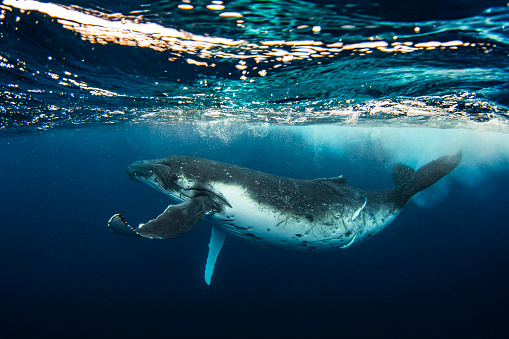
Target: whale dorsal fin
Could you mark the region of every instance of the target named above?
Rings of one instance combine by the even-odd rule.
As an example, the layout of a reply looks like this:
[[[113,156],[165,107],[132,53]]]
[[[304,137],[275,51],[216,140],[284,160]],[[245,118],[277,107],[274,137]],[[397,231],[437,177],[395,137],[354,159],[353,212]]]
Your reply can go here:
[[[339,176],[337,177],[329,178],[328,180],[338,185],[346,185],[346,178],[343,177],[343,176]]]
[[[339,176],[337,177],[327,178],[323,178],[313,179],[313,181],[316,181],[327,184],[342,185],[346,185],[346,178],[343,177],[343,176]]]

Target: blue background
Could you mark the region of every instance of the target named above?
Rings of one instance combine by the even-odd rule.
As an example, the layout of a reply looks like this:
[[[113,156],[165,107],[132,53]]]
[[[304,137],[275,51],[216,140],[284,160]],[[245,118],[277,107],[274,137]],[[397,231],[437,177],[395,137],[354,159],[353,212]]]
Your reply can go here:
[[[125,172],[125,167],[133,161],[177,154],[196,155],[297,178],[310,178],[345,175],[350,186],[369,188],[391,187],[390,171],[393,161],[390,150],[368,140],[353,144],[342,135],[344,128],[323,138],[340,144],[341,151],[311,143],[309,134],[296,132],[307,128],[229,126],[229,138],[219,129],[204,131],[197,124],[173,126],[117,126],[64,130],[1,139],[0,188],[2,274],[0,281],[0,333],[6,334],[5,338],[28,337],[180,336],[186,335],[252,337],[296,336],[373,337],[499,337],[506,332],[506,322],[509,317],[509,257],[507,216],[509,179],[506,154],[495,154],[491,164],[485,162],[474,172],[466,165],[478,156],[465,147],[464,162],[427,197],[411,201],[396,220],[380,234],[365,243],[336,253],[316,255],[295,254],[256,246],[229,235],[218,260],[211,286],[206,286],[203,277],[210,226],[201,221],[191,232],[177,239],[161,241],[124,237],[110,233],[105,224],[113,213],[123,213],[132,224],[146,221],[163,211],[169,200],[145,185],[131,181]],[[416,159],[420,153],[416,151],[408,156]],[[442,197],[433,203],[434,195]]]

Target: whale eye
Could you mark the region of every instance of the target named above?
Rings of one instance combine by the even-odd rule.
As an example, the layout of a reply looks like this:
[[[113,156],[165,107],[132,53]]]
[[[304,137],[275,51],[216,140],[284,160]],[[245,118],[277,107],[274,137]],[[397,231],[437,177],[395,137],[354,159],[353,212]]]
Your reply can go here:
[[[171,175],[171,179],[172,181],[176,181],[178,178],[176,174],[172,173]]]

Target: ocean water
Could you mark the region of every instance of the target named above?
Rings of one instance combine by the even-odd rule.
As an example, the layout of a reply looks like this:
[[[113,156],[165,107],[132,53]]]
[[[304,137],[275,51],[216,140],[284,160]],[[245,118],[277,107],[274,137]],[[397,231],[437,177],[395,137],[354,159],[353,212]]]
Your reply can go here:
[[[509,225],[505,214],[509,200],[509,5],[504,1],[240,1],[72,1],[48,2],[3,0],[0,6],[0,200],[1,221],[0,330],[1,338],[138,337],[188,336],[203,337],[301,337],[504,338],[509,314]],[[113,235],[106,226],[111,215],[121,212],[134,224],[154,218],[168,206],[168,198],[145,185],[132,181],[124,170],[131,162],[174,155],[190,155],[231,163],[282,176],[305,179],[344,175],[349,186],[367,189],[391,188],[391,166],[400,162],[415,168],[462,148],[464,158],[458,167],[435,185],[413,197],[393,223],[367,242],[328,254],[300,254],[262,247],[228,235],[209,287],[203,279],[211,225],[201,220],[189,233],[172,240],[149,240]]]

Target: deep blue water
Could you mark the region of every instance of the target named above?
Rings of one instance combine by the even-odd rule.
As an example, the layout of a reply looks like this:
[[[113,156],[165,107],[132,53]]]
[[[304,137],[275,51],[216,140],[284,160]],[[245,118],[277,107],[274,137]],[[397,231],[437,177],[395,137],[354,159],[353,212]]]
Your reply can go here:
[[[192,10],[179,1],[61,1],[57,3],[3,0],[0,9],[0,253],[0,334],[1,338],[154,337],[277,337],[500,338],[506,335],[509,316],[509,229],[506,212],[509,201],[509,95],[509,7],[505,1],[362,1],[352,2],[279,0],[271,1],[225,1],[223,10],[209,9],[209,0],[191,0]],[[345,175],[348,185],[365,189],[391,188],[391,167],[399,161],[415,168],[461,148],[465,156],[457,169],[436,184],[413,198],[392,224],[367,242],[335,253],[308,255],[264,248],[229,235],[217,262],[211,287],[203,279],[211,225],[201,220],[194,229],[179,238],[161,241],[124,237],[111,233],[106,226],[111,215],[121,212],[133,225],[154,218],[168,206],[168,198],[145,185],[132,181],[124,169],[134,161],[176,155],[191,155],[231,163],[282,176],[304,179]]]
[[[498,337],[505,332],[509,298],[508,282],[509,232],[505,213],[509,184],[507,148],[475,165],[483,156],[477,149],[490,145],[494,148],[507,142],[506,134],[489,141],[485,137],[463,145],[465,155],[462,164],[425,196],[410,202],[394,222],[380,234],[363,244],[333,254],[307,255],[262,248],[229,235],[218,261],[211,287],[205,284],[203,276],[210,226],[202,221],[189,233],[173,240],[157,241],[118,236],[108,231],[105,223],[113,213],[122,212],[135,223],[161,213],[169,199],[145,185],[131,181],[125,172],[125,166],[135,160],[174,154],[189,154],[230,162],[273,173],[302,178],[345,175],[351,186],[373,188],[390,187],[390,169],[395,157],[412,162],[387,145],[373,146],[369,138],[362,139],[368,129],[347,133],[342,127],[254,127],[225,142],[210,132],[199,135],[195,126],[122,126],[53,131],[42,134],[1,139],[2,236],[0,250],[2,259],[2,331],[12,337],[55,336],[133,336],[194,335],[235,336],[316,335],[416,337]],[[465,138],[450,134],[461,143],[484,135],[472,133]],[[427,132],[415,130],[412,134],[422,141]],[[443,152],[439,145],[431,143],[435,153]],[[416,151],[408,153],[417,161]],[[256,136],[256,129],[266,132]]]

